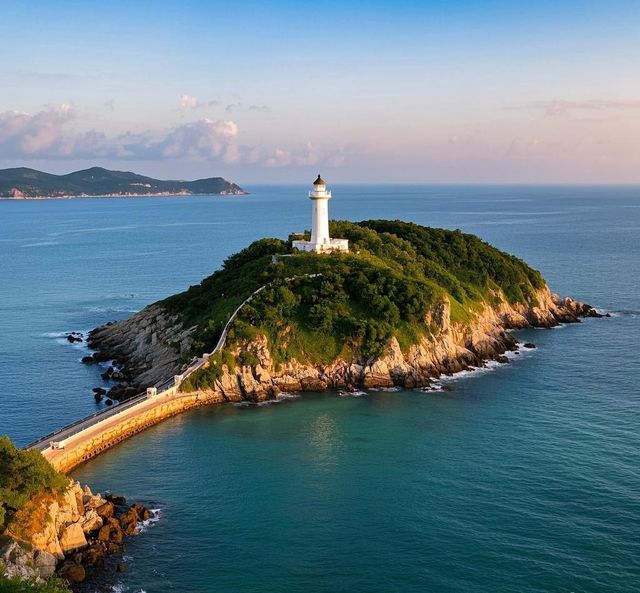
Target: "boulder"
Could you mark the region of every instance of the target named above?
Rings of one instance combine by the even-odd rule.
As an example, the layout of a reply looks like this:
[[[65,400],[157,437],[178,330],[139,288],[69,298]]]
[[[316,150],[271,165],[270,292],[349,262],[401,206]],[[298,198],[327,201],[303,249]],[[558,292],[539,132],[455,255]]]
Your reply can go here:
[[[95,509],[96,513],[102,518],[104,519],[112,517],[114,512],[114,506],[112,502],[107,501],[102,504]]]
[[[91,390],[97,395],[106,395],[107,392],[106,389],[105,389],[101,387],[95,387]]]
[[[87,546],[87,541],[83,530],[81,524],[77,523],[71,523],[62,528],[59,537],[59,543],[62,550],[65,554],[71,551],[80,549]]]
[[[26,550],[22,548],[20,544],[13,540],[7,540],[9,541],[0,547],[0,568],[4,568],[3,575],[8,578],[17,577],[24,580],[31,579],[40,580],[41,576],[37,568],[34,564],[32,554]]]
[[[58,560],[54,555],[42,550],[34,549],[33,560],[35,565],[38,570],[41,577],[45,579],[54,574]]]
[[[84,533],[89,533],[94,531],[100,528],[103,524],[103,518],[99,515],[95,509],[89,509],[86,514],[81,524],[83,529]]]
[[[74,562],[70,561],[65,561],[59,570],[58,575],[62,578],[66,580],[70,583],[80,583],[84,581],[86,577],[86,572],[83,566]]]
[[[95,543],[86,550],[83,555],[83,562],[85,565],[89,565],[97,567],[102,567],[104,564],[105,548],[99,543]]]
[[[95,363],[96,361],[93,356],[84,356],[83,358],[82,356],[81,362],[84,364],[90,365]]]
[[[117,506],[123,506],[127,504],[126,498],[123,496],[116,495],[112,494],[107,494],[106,496],[106,500]]]
[[[151,516],[151,512],[143,505],[139,503],[135,503],[130,509],[134,509],[138,517],[138,521],[144,521],[148,520]]]
[[[138,514],[135,508],[131,507],[126,513],[122,514],[119,518],[120,525],[125,535],[130,536],[136,534],[137,524],[139,519]]]
[[[532,343],[528,342],[523,344],[523,347],[529,349],[535,349],[536,347],[536,345]]]
[[[116,568],[117,572],[121,573],[125,571],[125,564],[121,562],[122,563],[118,563]]]
[[[111,529],[109,525],[105,525],[99,529],[97,537],[98,541],[104,542],[108,542],[110,538],[110,533]]]

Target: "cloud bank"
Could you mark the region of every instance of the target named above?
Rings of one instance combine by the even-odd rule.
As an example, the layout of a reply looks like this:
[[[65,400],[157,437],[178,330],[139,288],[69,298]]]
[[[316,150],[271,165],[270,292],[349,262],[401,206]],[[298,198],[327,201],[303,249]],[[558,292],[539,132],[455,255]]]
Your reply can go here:
[[[67,158],[93,160],[98,159],[133,160],[185,160],[218,162],[231,165],[240,164],[254,164],[267,167],[318,165],[339,166],[344,162],[344,150],[316,147],[310,143],[297,147],[268,149],[261,146],[242,145],[237,141],[239,132],[237,124],[230,120],[213,120],[206,118],[182,124],[167,130],[138,133],[129,132],[112,137],[99,130],[76,132],[68,130],[68,124],[76,118],[75,108],[70,103],[55,107],[51,107],[33,115],[17,111],[0,112],[0,157],[8,159],[56,159]],[[180,100],[185,109],[195,109],[199,104],[195,98],[186,95]]]

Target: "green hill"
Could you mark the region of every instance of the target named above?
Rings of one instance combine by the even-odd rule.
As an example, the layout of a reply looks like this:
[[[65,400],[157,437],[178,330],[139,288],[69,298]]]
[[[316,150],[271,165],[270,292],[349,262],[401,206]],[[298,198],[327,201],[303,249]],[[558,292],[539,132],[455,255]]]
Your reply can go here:
[[[421,227],[412,223],[379,220],[356,223],[340,221],[330,223],[332,236],[350,239],[350,253],[324,255],[292,252],[291,241],[264,238],[227,259],[221,269],[191,288],[160,303],[170,312],[179,314],[185,326],[197,325],[191,354],[198,355],[213,349],[227,320],[238,305],[259,286],[268,285],[242,308],[229,333],[224,355],[215,355],[231,367],[236,364],[255,364],[251,354],[243,353],[242,346],[261,334],[268,336],[270,353],[278,364],[295,359],[301,363],[326,364],[338,358],[367,361],[379,356],[390,337],[395,336],[404,350],[435,330],[424,321],[434,305],[447,296],[451,304],[451,322],[468,323],[488,303],[495,305],[501,301],[536,306],[536,291],[546,286],[541,275],[517,258],[500,251],[474,236],[457,231]],[[215,364],[187,380],[186,389],[207,386],[217,375]],[[228,353],[239,350],[238,361]]]
[[[0,197],[11,198],[43,198],[50,197],[126,195],[217,194],[245,194],[244,190],[237,185],[220,177],[216,177],[191,181],[159,180],[129,172],[113,171],[98,167],[88,169],[63,175],[55,175],[27,168],[16,168],[0,170]]]

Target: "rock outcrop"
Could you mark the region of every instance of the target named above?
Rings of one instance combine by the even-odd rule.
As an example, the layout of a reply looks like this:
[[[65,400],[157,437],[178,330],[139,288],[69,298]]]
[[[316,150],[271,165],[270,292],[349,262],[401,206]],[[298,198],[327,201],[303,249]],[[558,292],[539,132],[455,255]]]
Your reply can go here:
[[[116,360],[124,364],[121,375],[123,379],[120,383],[122,392],[131,386],[136,387],[151,385],[172,376],[180,368],[180,359],[191,350],[192,342],[191,337],[196,328],[184,328],[180,322],[178,316],[168,314],[161,306],[156,304],[148,307],[124,321],[108,324],[91,331],[87,340],[90,347],[98,350],[96,360]]]
[[[578,322],[580,317],[600,315],[592,307],[569,298],[560,299],[545,286],[537,292],[535,306],[510,303],[499,293],[489,295],[495,304],[485,304],[472,321],[464,323],[452,321],[450,302],[445,298],[430,310],[423,321],[433,331],[403,352],[396,338],[389,340],[382,356],[374,360],[335,360],[327,365],[312,365],[302,361],[292,360],[280,366],[274,364],[266,337],[261,335],[242,346],[242,350],[251,352],[259,362],[253,366],[238,366],[232,371],[227,367],[207,395],[217,395],[210,401],[262,401],[282,392],[323,390],[329,388],[350,389],[400,386],[408,388],[427,385],[432,378],[480,365],[489,360],[505,361],[504,352],[516,349],[517,341],[508,330],[535,327],[552,327],[562,323]],[[183,329],[177,316],[171,316],[156,303],[127,320],[101,327],[91,333],[91,345],[99,349],[99,354],[117,357],[133,383],[139,388],[181,372],[180,355],[189,351],[194,328]],[[241,349],[236,347],[234,354],[239,355]]]
[[[151,512],[141,504],[127,506],[125,498],[117,497],[117,505],[98,494],[94,495],[86,485],[83,489],[77,482],[72,482],[68,489],[59,496],[47,491],[34,497],[11,519],[3,535],[3,542],[0,548],[0,575],[4,572],[4,576],[40,581],[55,573],[72,583],[82,582],[94,567],[102,567],[106,555],[120,552],[124,537],[136,535],[138,523],[151,518]]]

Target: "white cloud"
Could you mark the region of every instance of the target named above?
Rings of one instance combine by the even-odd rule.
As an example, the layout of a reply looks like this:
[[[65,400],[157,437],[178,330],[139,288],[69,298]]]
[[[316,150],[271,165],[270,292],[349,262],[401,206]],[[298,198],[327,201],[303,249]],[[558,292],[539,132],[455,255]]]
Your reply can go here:
[[[129,132],[112,137],[99,130],[76,132],[66,129],[67,124],[75,118],[75,112],[71,103],[46,109],[34,115],[16,111],[0,113],[0,157],[13,160],[34,158],[47,159],[71,158],[86,160],[101,158],[117,160],[184,160],[222,162],[229,165],[254,164],[258,166],[275,167],[324,165],[334,167],[342,166],[345,159],[345,150],[340,148],[319,147],[311,143],[291,148],[278,147],[274,149],[238,143],[239,129],[233,120],[214,120],[205,118],[190,122],[165,130],[137,133]]]
[[[187,94],[183,94],[180,98],[179,103],[180,109],[185,110],[189,110],[196,109],[201,106],[200,101],[195,97]]]

